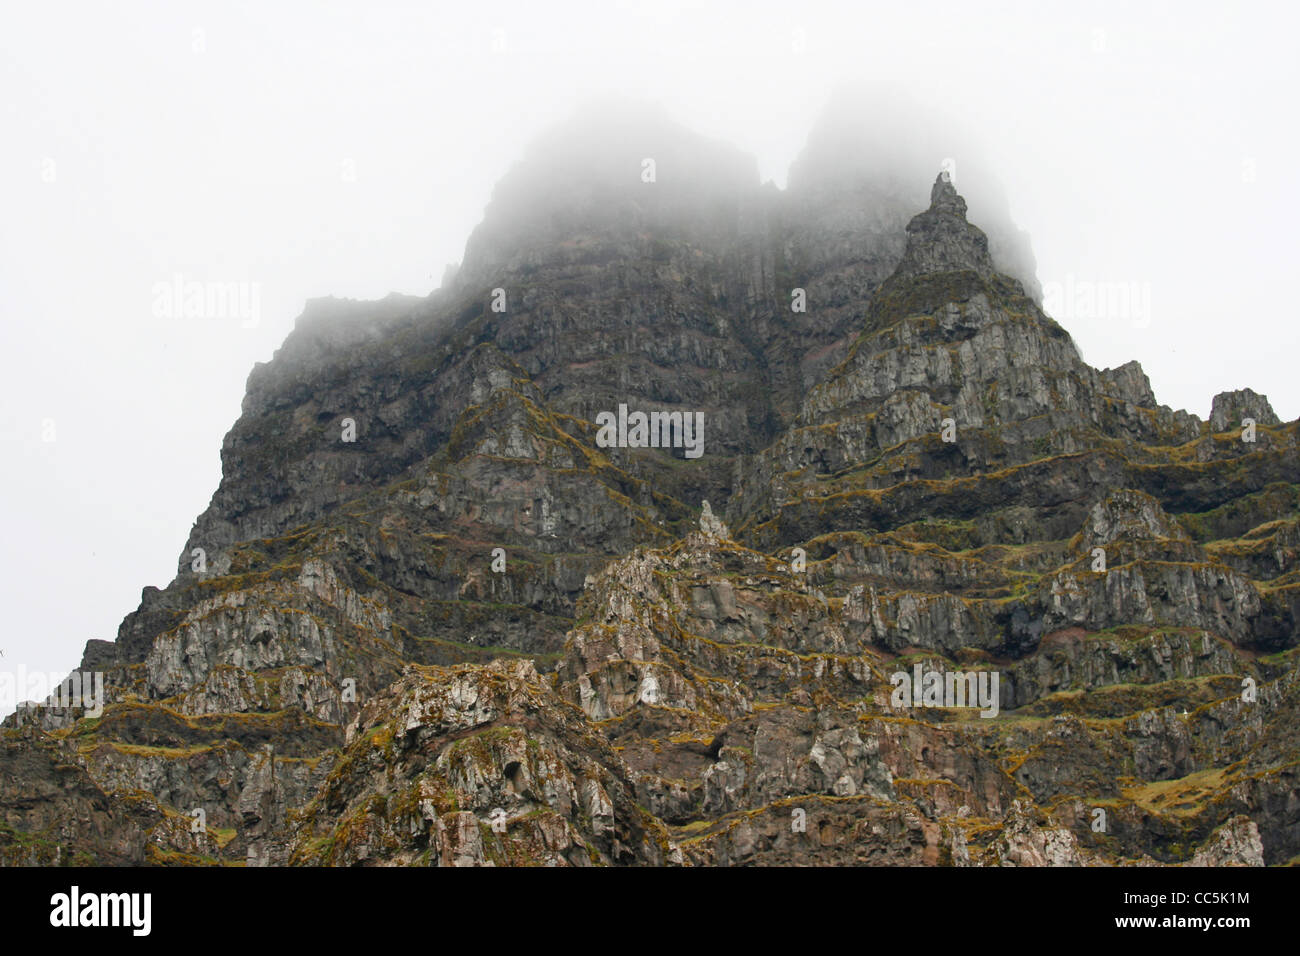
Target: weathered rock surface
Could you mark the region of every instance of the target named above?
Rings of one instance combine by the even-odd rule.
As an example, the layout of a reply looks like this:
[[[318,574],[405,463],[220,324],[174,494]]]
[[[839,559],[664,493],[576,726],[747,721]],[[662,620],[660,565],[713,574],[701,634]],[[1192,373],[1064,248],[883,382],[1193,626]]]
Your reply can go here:
[[[1300,467],[1296,432],[1249,388],[1214,396],[1210,422],[1159,405],[1138,363],[1094,370],[1039,303],[1030,257],[1010,221],[968,223],[966,201],[941,173],[923,209],[876,157],[856,167],[822,126],[783,191],[759,185],[752,160],[656,117],[560,128],[508,175],[443,288],[426,299],[392,296],[378,303],[313,300],[272,362],[253,369],[242,414],[222,446],[223,478],[165,589],[148,587],[112,642],[90,641],[80,668],[106,675],[103,715],[45,705],[9,718],[0,734],[0,862],[382,865],[925,865],[1278,864],[1300,855],[1296,722],[1300,717]],[[682,447],[608,447],[597,439],[596,415],[619,409],[704,414],[704,455],[689,458]],[[921,678],[939,672],[933,700]]]

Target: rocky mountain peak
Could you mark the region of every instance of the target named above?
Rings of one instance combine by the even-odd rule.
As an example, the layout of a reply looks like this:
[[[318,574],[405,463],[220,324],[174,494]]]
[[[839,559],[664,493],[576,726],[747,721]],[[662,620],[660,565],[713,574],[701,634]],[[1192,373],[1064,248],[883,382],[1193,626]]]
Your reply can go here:
[[[907,88],[884,89],[874,86],[867,88],[843,87],[836,91],[812,126],[805,146],[791,166],[788,179],[790,196],[811,210],[822,227],[900,227],[927,202],[925,171],[939,167],[952,171],[970,205],[969,217],[987,233],[991,257],[1000,271],[1019,281],[1034,301],[1041,302],[1041,289],[1029,236],[1014,223],[998,163],[989,155],[982,137],[966,126],[962,118],[914,99]],[[901,221],[895,226],[890,222],[896,215]]]
[[[939,173],[931,189],[930,208],[949,212],[965,220],[967,212],[967,206],[965,200],[957,192],[949,174],[945,169]]]
[[[1085,364],[1065,329],[1045,315],[976,222],[1009,236],[971,161],[957,179],[917,177],[900,193],[892,173],[934,166],[889,161],[893,139],[870,121],[841,136],[851,110],[818,130],[786,192],[758,187],[750,159],[655,116],[598,109],[547,137],[502,182],[451,286],[426,300],[314,301],[279,353],[251,375],[243,412],[222,446],[222,483],[192,532],[175,581],[146,590],[114,641],[88,644],[82,670],[103,672],[103,707],[46,705],[15,715],[0,734],[0,863],[378,864],[459,865],[1020,864],[1282,863],[1300,857],[1294,729],[1300,708],[1300,423],[1279,423],[1264,397],[1245,389],[1214,397],[1214,423],[1160,405],[1136,362],[1101,371]],[[895,669],[974,677],[991,695],[978,706],[893,695]],[[939,141],[910,147],[942,164]]]
[[[932,188],[930,208],[913,218],[907,227],[908,245],[896,275],[910,276],[966,270],[972,270],[983,276],[991,276],[997,271],[990,256],[988,239],[983,231],[969,223],[966,218],[967,206],[945,171],[939,174]]]
[[[566,119],[541,133],[496,185],[482,221],[468,239],[463,263],[455,279],[460,285],[499,280],[515,272],[537,268],[553,262],[580,263],[601,255],[640,252],[637,241],[666,241],[713,231],[743,200],[754,201],[760,187],[756,160],[733,146],[710,139],[672,120],[660,106],[631,98],[608,98],[589,102]]]
[[[1279,420],[1266,396],[1256,393],[1253,389],[1246,388],[1219,393],[1213,397],[1210,423],[1214,431],[1221,432],[1240,427],[1247,418],[1263,425],[1278,425]]]

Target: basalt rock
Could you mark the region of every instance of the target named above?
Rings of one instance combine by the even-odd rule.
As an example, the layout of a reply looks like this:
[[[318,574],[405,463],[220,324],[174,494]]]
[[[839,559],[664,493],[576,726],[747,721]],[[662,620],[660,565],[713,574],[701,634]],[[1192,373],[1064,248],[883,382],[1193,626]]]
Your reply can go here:
[[[1213,397],[1210,423],[1213,430],[1219,432],[1241,427],[1247,419],[1266,425],[1276,425],[1280,423],[1266,397],[1248,388],[1235,391],[1219,393]]]
[[[1265,399],[1247,389],[1215,396],[1210,421],[1160,405],[1138,363],[1095,370],[1041,305],[1024,237],[1000,214],[973,225],[951,175],[900,182],[895,165],[820,124],[783,191],[759,184],[752,160],[655,116],[579,118],[542,139],[500,185],[460,264],[429,298],[311,302],[273,361],[252,370],[241,416],[222,445],[223,481],[194,527],[169,586],[147,589],[112,641],[89,641],[80,669],[105,675],[102,714],[48,703],[9,717],[0,735],[0,863],[436,865],[1035,865],[1280,864],[1300,855],[1294,728],[1300,706],[1300,423],[1280,423]],[[595,418],[618,409],[704,415],[703,455],[669,442],[602,442]]]

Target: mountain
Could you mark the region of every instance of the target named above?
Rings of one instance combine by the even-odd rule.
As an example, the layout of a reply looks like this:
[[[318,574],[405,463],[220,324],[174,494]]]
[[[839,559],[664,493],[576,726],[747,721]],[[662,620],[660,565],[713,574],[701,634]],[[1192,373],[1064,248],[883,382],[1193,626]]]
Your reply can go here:
[[[1138,363],[1098,370],[1084,363],[1068,332],[1042,311],[1027,244],[997,195],[981,197],[991,219],[976,227],[948,171],[923,195],[888,156],[890,140],[830,114],[817,125],[784,190],[760,182],[754,161],[653,111],[600,108],[546,133],[498,186],[459,266],[430,297],[311,301],[273,360],[251,371],[242,413],[222,445],[223,477],[164,590],[148,587],[112,642],[90,640],[77,674],[103,673],[108,697],[101,715],[47,705],[10,716],[0,737],[0,859],[6,863],[303,864],[1281,864],[1300,855],[1295,663],[1300,634],[1300,422],[1280,423],[1265,398],[1248,389],[1215,395],[1209,421],[1159,405]]]

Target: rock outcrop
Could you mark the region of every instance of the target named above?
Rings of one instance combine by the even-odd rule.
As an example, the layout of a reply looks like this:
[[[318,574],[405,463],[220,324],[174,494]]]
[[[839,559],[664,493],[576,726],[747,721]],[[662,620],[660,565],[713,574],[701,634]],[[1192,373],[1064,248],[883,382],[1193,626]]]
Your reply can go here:
[[[1300,640],[1300,431],[1249,389],[1216,395],[1210,421],[1159,405],[1138,363],[1095,370],[1043,308],[1009,220],[973,225],[951,176],[940,174],[923,209],[878,165],[840,162],[821,128],[783,191],[759,185],[753,161],[654,116],[561,127],[506,177],[445,286],[427,298],[312,302],[274,359],[251,373],[242,415],[222,445],[223,481],[194,527],[170,585],[146,590],[112,642],[90,641],[80,668],[107,677],[103,715],[46,705],[11,716],[0,734],[0,863],[495,865],[925,864],[930,865],[1279,864],[1300,855],[1295,666]],[[601,442],[595,417],[625,407],[664,424],[653,441]],[[703,455],[688,457],[669,423],[702,414]]]

